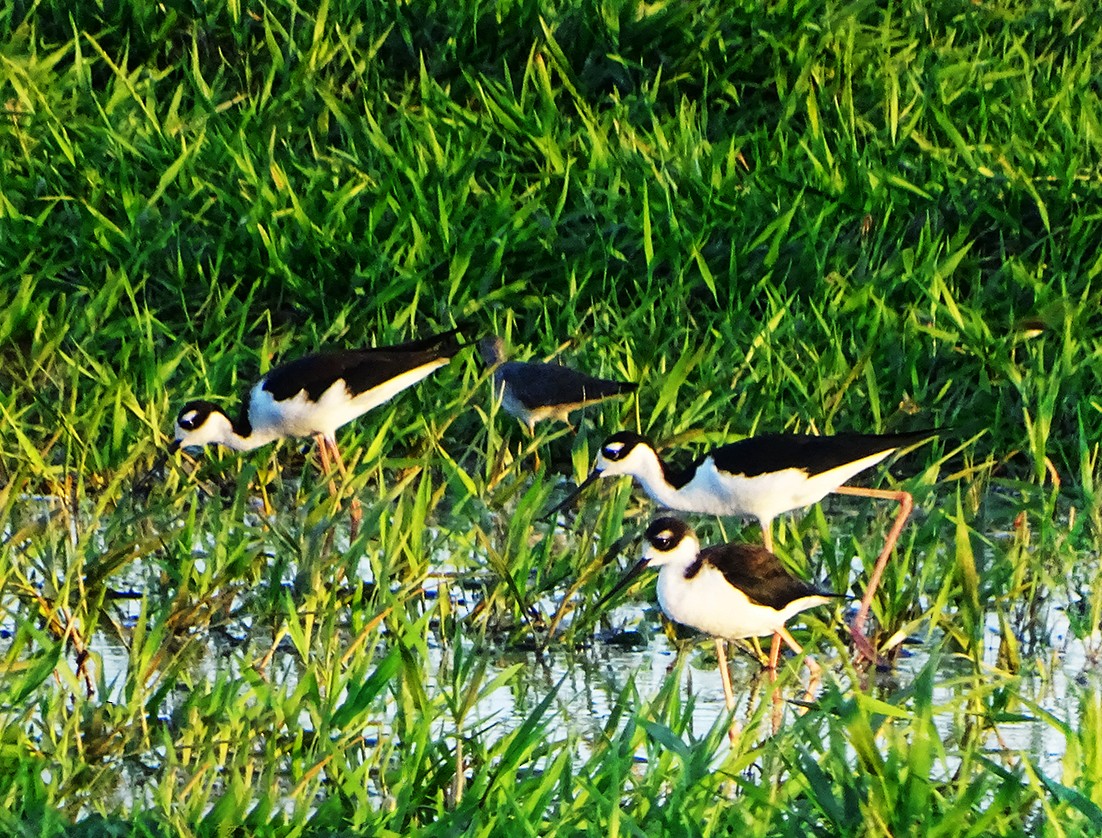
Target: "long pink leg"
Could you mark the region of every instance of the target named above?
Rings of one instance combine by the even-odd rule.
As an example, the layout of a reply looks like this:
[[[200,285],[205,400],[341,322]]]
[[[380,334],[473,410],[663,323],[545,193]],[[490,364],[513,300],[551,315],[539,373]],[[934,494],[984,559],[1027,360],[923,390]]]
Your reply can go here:
[[[331,496],[337,496],[337,488],[334,480],[332,476],[332,465],[327,438],[321,434],[316,434],[315,439],[318,449],[320,459],[321,469],[324,476],[328,478],[328,485]]]
[[[781,632],[777,632],[773,634],[769,658],[768,668],[771,675],[771,679],[775,680],[777,667],[779,659],[780,646],[782,638]]]
[[[763,545],[768,552],[773,552],[773,540],[771,532],[771,522],[762,521],[760,522],[762,531]]]
[[[804,663],[809,672],[809,681],[805,697],[809,701],[814,698],[815,690],[821,680],[821,667],[809,656],[804,656]],[[798,655],[803,653],[803,649],[792,636],[786,628],[782,627],[778,634],[791,649]]]
[[[353,495],[350,501],[350,540],[354,540],[358,533],[359,525],[362,519],[362,506],[357,496]],[[338,447],[335,441],[329,439],[328,443],[331,449],[331,454],[339,472],[346,483],[348,479],[348,472],[342,458]]]
[[[340,497],[333,474],[334,465],[331,455],[335,450],[339,459],[339,451],[336,451],[335,445],[331,449],[329,440],[323,434],[317,434],[315,437],[319,452],[322,473],[328,478],[328,486],[331,497],[336,498],[339,504]],[[343,474],[343,463],[341,463],[341,469]]]
[[[729,711],[735,709],[735,702],[726,653],[726,641],[716,637],[715,641],[720,675],[724,690],[726,706]],[[737,743],[740,732],[738,722],[733,719],[728,733],[730,741],[733,747]]]
[[[870,662],[875,663],[877,659],[877,653],[864,631],[864,626],[867,619],[873,597],[881,579],[884,569],[897,540],[913,508],[913,499],[909,492],[842,486],[835,489],[833,493],[897,501],[900,507],[894,522],[886,538],[884,546],[876,561],[851,629],[851,633],[858,652]]]
[[[539,455],[538,448],[535,444],[536,439],[535,420],[530,416],[525,425],[526,425],[529,437],[533,442],[533,471],[539,471],[541,462]]]
[[[774,686],[772,693],[772,716],[771,720],[772,732],[775,736],[779,732],[783,715],[783,703],[780,692],[775,686],[781,641],[781,632],[775,632],[772,637],[768,666],[768,670],[770,681]]]
[[[775,681],[780,649],[781,641],[788,645],[797,655],[803,654],[803,648],[783,625],[773,636],[770,653],[770,664],[769,669],[771,680]],[[816,689],[821,681],[821,667],[809,656],[805,655],[804,664],[809,672],[809,680],[805,695],[805,700],[810,701],[814,698]],[[783,705],[779,691],[774,691],[773,698],[774,709],[773,714],[773,733],[778,732],[780,725]]]
[[[773,541],[771,531],[771,521],[760,521],[763,538],[763,545],[771,554],[773,551]],[[770,658],[770,666],[775,672],[777,652],[779,651],[780,635],[774,632]],[[761,654],[761,650],[758,638],[754,637],[752,640],[756,650]]]

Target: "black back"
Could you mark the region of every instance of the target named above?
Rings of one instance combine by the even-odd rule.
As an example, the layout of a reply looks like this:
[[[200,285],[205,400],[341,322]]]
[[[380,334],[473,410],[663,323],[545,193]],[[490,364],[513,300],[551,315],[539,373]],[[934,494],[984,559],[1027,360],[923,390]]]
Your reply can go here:
[[[693,472],[708,455],[713,457],[717,467],[724,471],[749,477],[794,468],[805,471],[810,477],[878,453],[891,451],[929,438],[937,434],[936,429],[896,434],[868,434],[846,433],[828,436],[793,434],[769,434],[757,436],[719,447],[698,459],[693,467]]]
[[[507,362],[500,366],[497,373],[508,386],[515,397],[528,409],[574,404],[607,398],[637,389],[637,384],[598,378],[561,365],[532,362]]]
[[[394,346],[320,353],[305,356],[275,367],[265,376],[263,387],[278,401],[291,399],[304,389],[310,399],[317,400],[335,381],[343,379],[351,395],[355,396],[375,388],[400,375],[432,362],[453,357],[462,348],[456,338],[458,330],[454,329],[438,335]]]
[[[710,564],[722,573],[729,584],[745,593],[751,601],[778,610],[803,597],[819,595],[824,596],[837,596],[793,576],[785,569],[776,556],[760,545],[741,543],[731,543],[713,546],[700,551],[697,560],[685,571],[685,578],[690,579],[697,575],[705,564]]]

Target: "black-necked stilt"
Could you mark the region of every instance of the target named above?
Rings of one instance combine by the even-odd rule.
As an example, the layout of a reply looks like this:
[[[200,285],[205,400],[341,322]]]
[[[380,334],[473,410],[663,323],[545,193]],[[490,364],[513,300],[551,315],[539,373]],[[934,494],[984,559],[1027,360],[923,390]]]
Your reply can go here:
[[[549,418],[569,424],[569,414],[575,410],[623,394],[633,392],[638,387],[634,383],[598,378],[558,364],[531,362],[505,361],[504,345],[500,337],[490,336],[480,340],[480,348],[483,359],[488,365],[496,365],[493,374],[495,395],[501,399],[502,408],[525,424],[530,434],[534,436],[536,423]]]
[[[772,551],[771,522],[777,515],[819,502],[829,492],[898,501],[900,509],[875,564],[852,627],[855,646],[872,662],[877,657],[864,632],[864,624],[886,563],[914,503],[910,494],[904,491],[869,489],[841,485],[858,473],[878,463],[898,449],[936,436],[937,429],[905,433],[877,435],[848,433],[829,436],[770,434],[752,437],[711,450],[680,471],[668,466],[644,437],[632,432],[618,432],[603,443],[592,472],[567,498],[552,510],[551,515],[568,506],[580,492],[599,478],[626,475],[636,478],[650,497],[663,506],[681,511],[754,517],[760,522],[766,549]]]
[[[393,346],[326,352],[308,355],[273,368],[257,382],[245,396],[239,416],[232,420],[222,408],[207,400],[191,400],[183,406],[177,416],[174,440],[154,468],[154,472],[175,450],[217,444],[245,452],[285,437],[316,437],[323,472],[329,477],[334,463],[341,476],[348,476],[334,436],[338,428],[381,404],[448,363],[462,347],[457,338],[458,328],[430,337]],[[359,519],[359,501],[352,499],[353,534]],[[330,477],[330,490],[335,496],[336,486]]]
[[[728,708],[733,710],[734,700],[723,641],[759,637],[770,633],[775,637],[769,661],[770,670],[776,670],[780,638],[799,655],[803,650],[784,626],[787,621],[804,610],[828,603],[839,596],[790,575],[773,554],[762,546],[743,543],[727,543],[702,549],[693,530],[682,520],[669,516],[655,519],[646,530],[643,556],[602,601],[608,601],[647,567],[660,567],[656,593],[660,607],[671,620],[694,628],[715,638],[720,671]],[[808,691],[812,692],[820,674],[818,665],[809,657],[804,657],[810,676]]]

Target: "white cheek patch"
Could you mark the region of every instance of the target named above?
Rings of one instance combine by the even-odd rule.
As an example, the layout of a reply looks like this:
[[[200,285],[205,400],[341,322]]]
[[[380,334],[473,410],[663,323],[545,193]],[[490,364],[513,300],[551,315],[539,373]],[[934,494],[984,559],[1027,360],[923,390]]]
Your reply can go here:
[[[183,425],[189,425],[193,423],[198,414],[198,410],[190,410],[179,417],[178,424]]]
[[[621,444],[616,444],[611,446],[607,446],[605,449],[605,455],[610,458],[615,458],[622,451],[624,446]]]

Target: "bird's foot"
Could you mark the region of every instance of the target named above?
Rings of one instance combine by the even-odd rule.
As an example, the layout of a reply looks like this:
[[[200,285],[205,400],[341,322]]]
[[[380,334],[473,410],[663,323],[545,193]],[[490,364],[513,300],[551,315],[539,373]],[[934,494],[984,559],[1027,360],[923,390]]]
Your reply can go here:
[[[859,664],[863,663],[871,667],[875,667],[880,663],[881,659],[876,648],[865,633],[855,627],[851,627],[851,635],[856,653],[856,659]]]

